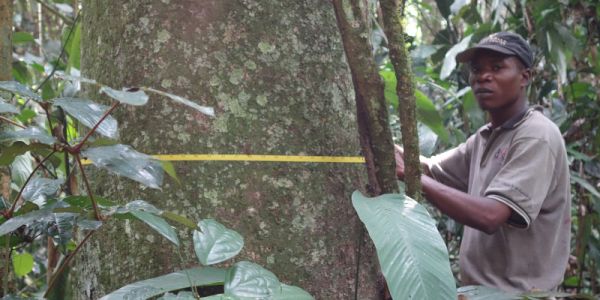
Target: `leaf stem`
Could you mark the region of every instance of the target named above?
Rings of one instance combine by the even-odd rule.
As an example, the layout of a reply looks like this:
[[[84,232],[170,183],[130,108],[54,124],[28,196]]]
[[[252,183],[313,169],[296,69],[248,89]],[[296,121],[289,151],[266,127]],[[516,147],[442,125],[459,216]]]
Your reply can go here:
[[[12,217],[13,214],[17,204],[25,188],[35,173],[44,163],[47,160],[55,153],[56,153],[56,150],[53,150],[50,154],[45,157],[42,161],[38,163],[34,169],[30,174],[21,188],[12,205],[10,209],[6,215],[8,219],[9,218]]]
[[[78,155],[78,153],[81,148],[84,144],[89,138],[97,129],[99,126],[108,116],[119,104],[119,102],[114,102],[110,109],[104,113],[104,114],[100,119],[94,126],[87,134],[81,142],[75,146],[71,153]]]
[[[93,199],[93,194],[91,190],[90,185],[85,172],[82,164],[81,159],[78,153],[74,154],[74,155],[81,172],[83,180],[85,184],[87,192],[93,207],[96,220],[101,221],[102,221],[102,218],[100,213],[96,202],[94,198]]]
[[[0,120],[4,121],[13,125],[21,128],[23,129],[27,128],[25,126],[17,123],[16,122],[9,119],[5,117],[1,116],[0,115]]]
[[[95,231],[90,231],[78,245],[74,250],[74,251],[68,254],[59,268],[54,274],[48,285],[48,289],[46,291],[44,295],[44,299],[47,298],[48,293],[53,289],[56,284],[57,279],[60,275],[65,269],[71,261],[74,256],[78,253],[81,248],[87,241]]]

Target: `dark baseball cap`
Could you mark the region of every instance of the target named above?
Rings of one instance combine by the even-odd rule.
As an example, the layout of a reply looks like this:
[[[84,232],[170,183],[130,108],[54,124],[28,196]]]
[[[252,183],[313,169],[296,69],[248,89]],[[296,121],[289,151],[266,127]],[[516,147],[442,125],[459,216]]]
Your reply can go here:
[[[478,49],[486,49],[517,57],[528,69],[533,65],[533,54],[528,42],[519,35],[511,32],[499,32],[490,35],[482,40],[476,45],[457,54],[456,59],[459,62],[463,63],[470,62],[474,57]]]

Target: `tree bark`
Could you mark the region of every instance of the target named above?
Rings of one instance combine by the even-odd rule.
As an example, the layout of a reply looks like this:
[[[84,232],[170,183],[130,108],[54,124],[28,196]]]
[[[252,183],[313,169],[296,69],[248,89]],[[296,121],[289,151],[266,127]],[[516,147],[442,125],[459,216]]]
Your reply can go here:
[[[421,175],[419,156],[419,145],[417,129],[416,112],[416,103],[410,59],[405,46],[404,36],[404,32],[401,21],[400,5],[398,0],[381,0],[384,24],[384,30],[388,39],[388,43],[390,59],[394,67],[397,80],[396,92],[398,96],[399,102],[398,108],[401,125],[402,141],[404,149],[406,194],[414,199],[420,200],[421,196],[420,174]]]
[[[156,96],[144,107],[122,107],[115,115],[120,122],[121,140],[142,152],[154,154],[201,153],[355,156],[359,153],[351,77],[343,53],[331,5],[323,0],[293,1],[267,0],[263,1],[231,0],[191,1],[146,0],[109,1],[83,1],[82,62],[83,75],[114,87],[148,86],[174,93],[216,108],[216,118],[210,118]],[[139,189],[139,185],[101,172],[95,172],[93,185],[96,193],[121,201],[144,199],[164,209],[185,215],[191,219],[214,218],[245,236],[245,247],[238,259],[252,260],[271,270],[284,282],[302,287],[319,299],[353,299],[356,279],[360,280],[358,299],[374,299],[377,292],[375,285],[377,271],[372,247],[361,254],[360,274],[356,275],[358,246],[366,242],[359,239],[362,226],[351,205],[350,193],[365,183],[364,166],[345,164],[297,164],[254,162],[191,162],[174,163],[182,184],[178,185],[167,179],[162,191]],[[111,221],[116,225],[103,227],[78,259],[74,287],[76,299],[94,299],[127,283],[198,264],[188,238],[182,250],[184,262],[180,265],[175,249],[156,234],[133,222]],[[182,230],[182,236],[190,237],[190,233]]]
[[[12,28],[13,0],[0,0],[0,81],[7,81],[12,79]]]
[[[346,55],[350,66],[355,93],[355,97],[360,138],[363,154],[366,159],[369,178],[370,194],[375,196],[387,193],[397,192],[397,181],[395,173],[394,148],[388,121],[387,105],[385,100],[383,84],[374,61],[368,37],[369,36],[367,11],[361,0],[332,0],[336,15],[337,22],[342,38]]]

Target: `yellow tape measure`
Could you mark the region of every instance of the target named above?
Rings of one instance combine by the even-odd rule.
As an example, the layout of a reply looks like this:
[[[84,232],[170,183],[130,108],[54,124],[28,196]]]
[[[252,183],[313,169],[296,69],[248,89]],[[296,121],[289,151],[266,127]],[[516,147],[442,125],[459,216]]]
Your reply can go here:
[[[173,154],[171,155],[153,155],[151,156],[157,159],[167,161],[245,161],[268,162],[285,162],[308,163],[365,163],[364,157],[356,156],[315,156],[293,155],[257,155],[235,154]],[[90,160],[84,160],[83,164],[90,164]]]

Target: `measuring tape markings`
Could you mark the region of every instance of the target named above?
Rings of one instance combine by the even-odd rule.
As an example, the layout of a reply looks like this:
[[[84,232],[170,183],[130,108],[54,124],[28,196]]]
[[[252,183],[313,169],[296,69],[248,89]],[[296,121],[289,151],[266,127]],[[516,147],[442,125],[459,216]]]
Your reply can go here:
[[[174,161],[245,161],[268,162],[284,162],[307,163],[365,163],[364,157],[356,156],[317,156],[295,155],[260,155],[238,154],[167,154],[165,155],[153,155],[151,156],[159,160],[176,162]],[[90,160],[83,160],[82,164],[91,164]]]

